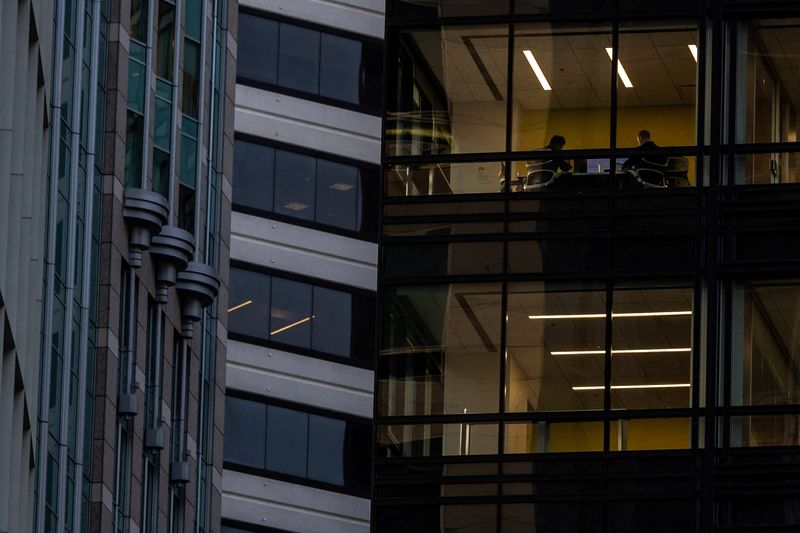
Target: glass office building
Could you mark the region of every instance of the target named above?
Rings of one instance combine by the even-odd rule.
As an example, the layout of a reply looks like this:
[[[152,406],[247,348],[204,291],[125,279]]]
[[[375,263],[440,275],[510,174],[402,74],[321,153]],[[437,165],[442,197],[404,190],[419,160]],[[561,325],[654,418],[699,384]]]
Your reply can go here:
[[[800,7],[796,2],[701,1],[391,0],[387,4],[379,316],[375,403],[372,531],[408,531],[511,532],[755,531],[792,530],[800,524],[797,470],[800,465],[800,351],[799,203]]]

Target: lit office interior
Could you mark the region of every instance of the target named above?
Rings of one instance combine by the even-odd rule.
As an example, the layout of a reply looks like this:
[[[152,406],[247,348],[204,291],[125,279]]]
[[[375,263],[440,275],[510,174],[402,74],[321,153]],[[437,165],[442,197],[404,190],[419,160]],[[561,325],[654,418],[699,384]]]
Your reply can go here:
[[[800,103],[800,4],[723,0],[658,2],[596,2],[397,0],[387,4],[388,84],[384,162],[373,488],[374,531],[407,531],[582,532],[773,531],[800,527],[791,475],[800,464],[800,239],[797,113]],[[648,130],[655,146],[638,147],[640,130]],[[545,149],[555,135],[565,137],[562,151]],[[563,161],[570,170],[544,164]]]

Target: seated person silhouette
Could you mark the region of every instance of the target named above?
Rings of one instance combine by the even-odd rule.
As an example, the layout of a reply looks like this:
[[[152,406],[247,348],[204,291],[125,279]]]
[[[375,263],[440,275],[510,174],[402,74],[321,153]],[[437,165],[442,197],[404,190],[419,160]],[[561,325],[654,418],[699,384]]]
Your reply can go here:
[[[628,158],[621,166],[621,170],[628,173],[634,177],[639,184],[645,187],[666,187],[664,174],[668,167],[667,156],[649,154],[647,155],[635,155]],[[637,135],[638,150],[655,150],[659,148],[656,143],[652,141],[650,131],[642,129]]]
[[[527,175],[524,181],[524,186],[525,190],[530,190],[546,186],[553,182],[560,173],[571,171],[572,167],[569,163],[560,158],[554,156],[546,159],[541,159],[526,161],[526,167]],[[549,144],[544,147],[537,150],[543,152],[557,152],[563,149],[566,144],[566,139],[560,135],[554,135],[550,140]]]

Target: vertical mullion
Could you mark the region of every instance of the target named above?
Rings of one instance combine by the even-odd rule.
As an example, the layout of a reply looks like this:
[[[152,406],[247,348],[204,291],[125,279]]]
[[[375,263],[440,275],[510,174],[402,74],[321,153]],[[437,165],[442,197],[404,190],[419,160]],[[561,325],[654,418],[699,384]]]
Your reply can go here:
[[[510,23],[507,27],[508,34],[507,67],[506,135],[505,142],[506,159],[503,164],[505,177],[504,192],[510,192],[510,182],[512,174],[512,166],[515,164],[509,160],[509,154],[512,150],[513,134],[513,93],[515,42],[515,35],[516,27],[514,23]],[[506,202],[506,211],[508,205]],[[507,227],[505,233],[507,235]]]
[[[611,153],[609,174],[612,178],[608,180],[608,186],[611,191],[615,188],[616,177],[616,150],[618,99],[618,82],[619,22],[616,18],[612,25],[612,47],[611,70],[610,122],[609,145]],[[610,314],[606,317],[610,320]]]

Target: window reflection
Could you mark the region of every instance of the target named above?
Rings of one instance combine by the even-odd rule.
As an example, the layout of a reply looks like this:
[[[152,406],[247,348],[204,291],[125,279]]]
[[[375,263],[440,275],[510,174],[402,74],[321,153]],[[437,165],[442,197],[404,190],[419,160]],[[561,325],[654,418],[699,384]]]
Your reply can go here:
[[[386,457],[440,457],[444,456],[493,455],[498,453],[498,424],[463,423],[439,424],[397,425],[378,427],[378,455]]]
[[[446,26],[431,30],[402,31],[396,37],[397,67],[395,73],[396,93],[388,98],[386,155],[427,155],[453,153],[501,151],[505,149],[508,29],[504,26],[483,25],[479,26]]]
[[[731,438],[731,446],[736,447],[792,446],[800,446],[800,414],[777,415],[735,416],[731,418],[730,424]]]
[[[496,412],[498,408],[499,378],[500,315],[501,305],[500,285],[495,284],[454,284],[446,285],[397,287],[387,290],[384,299],[384,322],[383,343],[379,357],[379,384],[380,412],[385,415],[458,414]]]
[[[731,332],[732,336],[731,401],[732,405],[777,405],[796,404],[800,402],[800,321],[800,284],[796,281],[755,281],[737,283],[733,300]]]
[[[506,409],[513,412],[567,410],[603,409],[603,391],[579,391],[574,388],[603,384],[605,343],[605,292],[601,290],[583,290],[579,287],[561,286],[556,284],[521,283],[509,285],[506,366],[507,386]]]
[[[693,290],[686,288],[642,289],[633,288],[614,291],[612,318],[612,348],[611,405],[613,409],[670,408],[689,407],[691,397],[691,385]]]

